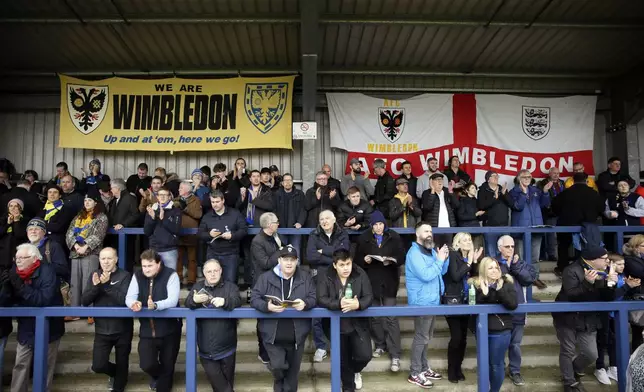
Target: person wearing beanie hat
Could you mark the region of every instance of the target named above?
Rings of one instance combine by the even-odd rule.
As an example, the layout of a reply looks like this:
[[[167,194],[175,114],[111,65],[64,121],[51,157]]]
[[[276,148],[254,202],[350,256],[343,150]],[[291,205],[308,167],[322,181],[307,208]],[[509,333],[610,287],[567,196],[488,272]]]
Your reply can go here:
[[[602,324],[600,312],[573,312],[569,313],[552,313],[557,336],[560,343],[559,365],[561,372],[565,391],[584,391],[583,386],[576,376],[597,360],[598,355],[596,335]],[[609,260],[608,255],[605,249],[597,246],[590,246],[583,250],[580,259],[566,267],[563,271],[561,288],[554,302],[590,302],[613,301],[615,297],[615,286],[618,280],[618,276],[612,269],[608,270]]]
[[[24,209],[24,203],[21,199],[15,198],[9,201],[7,205],[8,207],[8,209],[11,205],[13,203],[17,204],[20,208],[21,213]]]
[[[101,164],[100,160],[96,159],[92,159],[89,164],[89,173],[82,169],[83,177],[81,183],[81,187],[80,191],[85,193],[91,188],[96,188],[99,182],[110,182],[111,178],[107,175],[101,173]]]
[[[389,216],[392,227],[410,228],[414,227],[422,215],[422,211],[417,200],[409,192],[409,182],[406,178],[402,177],[396,180],[396,188],[398,192],[394,196],[394,198],[389,201]]]
[[[193,187],[193,192],[197,197],[200,200],[207,194],[209,193],[209,189],[203,182],[204,173],[200,169],[196,169],[192,171],[191,176]]]
[[[371,283],[373,294],[373,301],[372,306],[396,306],[396,299],[400,281],[400,274],[399,267],[405,263],[405,248],[403,240],[397,232],[387,229],[385,217],[381,212],[376,210],[370,215],[370,228],[364,232],[358,237],[354,260],[356,264],[364,269],[368,276]],[[397,373],[400,369],[401,342],[399,321],[396,317],[371,318],[371,333],[375,346],[374,357],[379,357],[388,352],[391,360],[390,370]],[[383,261],[378,261],[375,257],[388,258]]]
[[[365,200],[361,198],[360,190],[356,186],[346,189],[347,197],[338,208],[338,222],[341,227],[352,230],[360,231],[369,227],[370,223],[370,217],[374,211],[371,205]],[[356,241],[357,237],[355,236],[350,236],[352,243]]]

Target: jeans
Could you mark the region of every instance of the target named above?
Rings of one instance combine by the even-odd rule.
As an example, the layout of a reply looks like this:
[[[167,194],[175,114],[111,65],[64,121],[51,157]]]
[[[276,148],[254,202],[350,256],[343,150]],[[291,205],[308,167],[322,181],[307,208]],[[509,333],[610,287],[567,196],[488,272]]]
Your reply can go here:
[[[486,233],[482,236],[484,236],[485,247],[487,256],[494,258],[496,258],[499,252],[497,243],[498,239],[500,236],[499,234],[491,233]]]
[[[531,251],[530,260],[536,270],[536,279],[539,279],[539,258],[543,234],[532,234],[531,239]],[[518,254],[521,259],[524,259],[523,238],[519,238],[515,240],[516,247],[514,253]]]
[[[391,358],[400,358],[401,352],[401,347],[400,328],[398,318],[394,317],[378,317],[370,319],[371,329],[371,334],[376,349],[380,348],[389,352]],[[396,297],[388,298],[382,297],[380,298],[374,298],[372,305],[373,307],[384,306],[396,306]]]
[[[520,325],[514,324],[511,333],[511,338],[508,352],[509,364],[509,372],[512,376],[512,374],[520,373],[521,363],[521,349],[520,345],[524,334],[524,329],[525,325]]]
[[[4,353],[8,337],[3,337],[5,338],[0,338],[0,390],[2,390],[2,380],[4,372]]]
[[[323,329],[322,319],[312,319],[312,333],[315,347],[318,349],[327,350],[327,341],[328,341]]]
[[[428,358],[427,360],[427,351],[429,342],[433,336],[435,321],[435,316],[422,316],[414,318],[415,335],[412,342],[411,353],[411,358],[410,375],[415,376],[430,369]]]
[[[545,244],[546,256],[550,259],[557,256],[557,237],[556,233],[546,233],[544,238]],[[549,217],[544,219],[544,225],[556,226],[557,222],[557,217]]]
[[[559,365],[562,375],[564,385],[570,386],[576,382],[575,373],[580,373],[592,363],[596,361],[597,357],[596,331],[593,332],[579,331],[566,325],[565,322],[558,322],[555,320],[554,324],[556,331],[557,337],[560,343]]]
[[[500,391],[505,376],[504,367],[505,354],[510,344],[511,338],[511,331],[507,330],[499,333],[491,333],[488,335],[489,355],[489,368],[490,388],[490,392],[496,392]]]
[[[178,259],[178,249],[173,249],[175,250],[171,250],[163,252],[158,252],[159,255],[165,267],[171,268],[172,269],[176,271]]]
[[[231,282],[237,285],[238,266],[239,258],[239,254],[221,255],[216,255],[208,252],[207,256],[207,260],[212,259],[218,260],[221,266],[222,270],[222,276],[225,281]]]
[[[281,244],[284,246],[289,244],[293,246],[298,252],[301,256],[301,237],[303,236],[297,235],[285,235],[286,244]]]

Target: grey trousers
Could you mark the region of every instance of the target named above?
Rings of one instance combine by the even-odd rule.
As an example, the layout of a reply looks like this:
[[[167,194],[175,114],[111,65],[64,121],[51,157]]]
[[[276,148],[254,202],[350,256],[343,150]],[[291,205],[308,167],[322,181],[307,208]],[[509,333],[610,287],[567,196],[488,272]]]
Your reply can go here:
[[[85,289],[89,281],[91,274],[99,268],[99,259],[98,255],[91,255],[84,257],[71,259],[71,280],[70,284],[71,302],[71,306],[77,307],[81,307],[81,299],[82,293]]]
[[[571,385],[576,382],[575,373],[582,373],[589,365],[594,364],[598,356],[596,340],[596,332],[581,332],[560,323],[555,322],[555,326],[557,337],[560,343],[559,363],[562,375],[564,385]]]
[[[435,321],[435,316],[421,316],[414,319],[415,334],[412,342],[411,353],[411,361],[410,372],[412,376],[415,376],[430,369],[427,353],[429,342],[433,336]]]
[[[371,334],[375,344],[375,349],[379,348],[388,351],[391,358],[400,358],[401,352],[401,347],[400,328],[398,318],[394,317],[379,317],[370,319],[371,327]],[[396,298],[374,298],[372,305],[373,307],[382,306],[396,306]]]
[[[33,347],[19,344],[18,343],[16,351],[16,359],[12,374],[11,387],[11,392],[27,392],[29,388],[31,366],[33,355]],[[58,340],[48,344],[47,367],[47,384],[46,391],[42,392],[49,392],[52,384],[60,340]]]

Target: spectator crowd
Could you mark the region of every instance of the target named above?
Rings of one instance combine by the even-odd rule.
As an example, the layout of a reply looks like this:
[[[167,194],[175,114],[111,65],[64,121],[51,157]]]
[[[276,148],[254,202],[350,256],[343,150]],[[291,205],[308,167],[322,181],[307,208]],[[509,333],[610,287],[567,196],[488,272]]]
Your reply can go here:
[[[184,306],[191,309],[209,308],[228,312],[242,305],[240,290],[247,290],[250,306],[264,313],[279,313],[290,307],[303,312],[317,306],[345,312],[395,305],[403,268],[409,305],[500,304],[512,311],[525,301],[524,288],[533,285],[542,290],[548,286],[538,277],[540,259],[557,261],[556,273],[563,282],[556,301],[584,302],[641,299],[640,279],[644,276],[644,235],[633,235],[623,249],[614,249],[610,236],[600,237],[598,225],[639,226],[644,218],[644,201],[632,178],[622,172],[619,158],[610,158],[607,169],[593,181],[576,162],[573,176],[564,181],[555,167],[538,183],[526,169],[518,172],[513,183],[499,184],[499,174],[488,170],[483,184],[474,184],[455,155],[442,173],[435,158],[428,158],[426,173],[416,179],[410,162],[402,163],[402,175],[394,179],[381,159],[374,160],[375,185],[356,159],[350,161],[350,172],[340,179],[332,178],[329,164],[315,174],[315,184],[304,192],[295,187],[293,175],[280,172],[276,166],[249,171],[243,158],[237,159],[231,171],[222,163],[195,169],[186,181],[160,167],[151,176],[145,162],[126,180],[105,175],[97,158],[92,161],[80,180],[71,175],[65,162],[57,164],[55,177],[43,184],[30,169],[14,185],[0,172],[0,306],[103,306],[160,311],[180,306],[180,289],[188,291]],[[590,313],[554,313],[554,324],[560,345],[560,366],[565,391],[584,391],[580,376],[585,367],[596,361],[595,377],[605,385],[616,379],[614,320],[610,314]],[[274,391],[295,391],[307,336],[312,333],[315,346],[314,362],[322,362],[328,355],[329,320],[269,318],[257,322],[258,360],[267,365],[274,378]],[[391,372],[400,372],[402,352],[399,321],[394,317],[341,319],[342,390],[351,391],[362,389],[362,371],[373,357],[389,356]],[[140,318],[139,367],[150,376],[150,390],[171,391],[181,339],[182,319]],[[236,336],[235,319],[201,319],[196,323],[200,362],[214,391],[234,391]],[[89,318],[95,330],[92,370],[109,376],[109,390],[122,391],[126,388],[134,324],[131,318]],[[524,313],[489,315],[489,355],[491,391],[499,391],[506,373],[504,359],[509,356],[508,376],[516,386],[526,385],[521,373],[521,344],[526,324]],[[427,350],[436,324],[436,316],[415,316],[408,382],[427,389],[444,376],[431,368]],[[530,260],[524,260],[523,234],[434,234],[432,228],[532,226],[582,226],[582,233],[532,234]],[[35,327],[33,318],[18,318],[17,353],[11,379],[11,392],[27,391],[33,351]],[[466,380],[461,367],[474,317],[449,315],[448,382],[456,383]],[[60,340],[65,332],[65,323],[79,318],[49,318],[48,383],[52,381]],[[135,241],[127,241],[125,269],[118,268],[118,241],[112,232],[135,227],[144,228],[136,251]],[[2,354],[13,327],[11,319],[0,318],[0,346]],[[644,319],[633,323],[633,351],[642,343]],[[281,234],[279,228],[312,228],[307,236]],[[400,236],[395,228],[414,228],[413,236]],[[261,229],[256,236],[247,236],[250,226]],[[183,235],[182,229],[197,229],[197,234]]]

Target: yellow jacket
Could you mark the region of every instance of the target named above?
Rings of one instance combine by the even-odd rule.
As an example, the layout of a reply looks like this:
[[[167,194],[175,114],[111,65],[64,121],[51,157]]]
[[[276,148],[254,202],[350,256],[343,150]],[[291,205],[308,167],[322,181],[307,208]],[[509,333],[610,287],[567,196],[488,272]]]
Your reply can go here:
[[[588,177],[586,181],[586,184],[590,187],[594,189],[595,191],[599,191],[598,190],[597,186],[593,178],[589,177]],[[565,188],[569,188],[574,184],[572,176],[565,181],[564,186]]]

